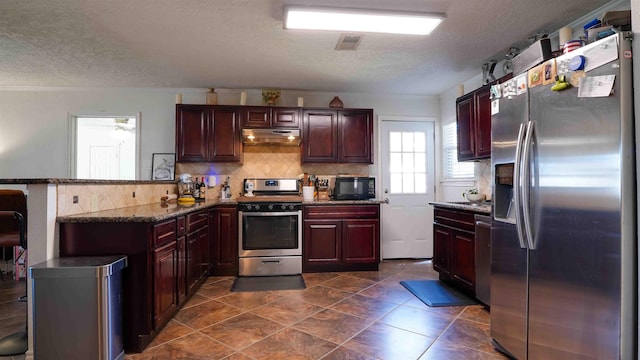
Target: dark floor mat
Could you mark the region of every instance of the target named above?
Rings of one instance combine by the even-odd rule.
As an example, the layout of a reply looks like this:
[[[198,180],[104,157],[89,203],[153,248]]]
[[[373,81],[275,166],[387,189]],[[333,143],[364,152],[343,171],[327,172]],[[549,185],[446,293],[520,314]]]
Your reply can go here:
[[[400,284],[412,293],[420,300],[427,305],[432,307],[453,306],[461,306],[477,304],[476,301],[459,292],[450,286],[443,282],[438,280],[412,280],[410,281],[400,281]]]
[[[289,275],[285,276],[268,276],[246,277],[239,277],[235,279],[231,288],[231,292],[258,291],[285,290],[290,290],[305,289],[306,287],[303,277],[300,275]]]

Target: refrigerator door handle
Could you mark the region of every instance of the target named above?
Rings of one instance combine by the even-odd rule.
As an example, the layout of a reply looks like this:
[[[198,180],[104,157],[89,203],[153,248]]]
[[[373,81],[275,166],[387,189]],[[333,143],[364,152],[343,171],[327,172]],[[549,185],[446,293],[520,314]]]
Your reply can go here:
[[[521,174],[522,178],[521,180],[522,186],[521,190],[522,208],[522,215],[527,243],[530,250],[535,250],[535,246],[533,232],[531,227],[530,210],[529,204],[530,200],[531,172],[531,153],[535,129],[535,122],[529,121],[527,125],[521,164],[522,168]]]
[[[521,164],[523,141],[525,134],[525,124],[521,123],[519,128],[516,146],[516,151],[514,164],[513,181],[513,195],[515,211],[517,234],[521,249],[526,249],[527,245],[524,238],[525,234],[523,229],[521,201],[521,195],[522,189],[520,185],[521,172]]]

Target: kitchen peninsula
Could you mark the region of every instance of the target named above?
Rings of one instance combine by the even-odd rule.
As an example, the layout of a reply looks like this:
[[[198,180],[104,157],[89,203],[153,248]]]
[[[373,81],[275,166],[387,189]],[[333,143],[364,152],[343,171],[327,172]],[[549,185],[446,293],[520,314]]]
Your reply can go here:
[[[226,200],[214,198],[188,206],[174,204],[162,205],[160,199],[164,194],[176,192],[176,182],[52,179],[4,179],[1,184],[26,185],[28,193],[29,219],[29,253],[30,265],[58,257],[102,255],[127,255],[129,265],[124,271],[123,291],[124,343],[126,352],[141,352],[204,282],[209,275],[238,275],[238,216],[236,199]],[[327,271],[340,266],[354,269],[377,268],[379,260],[379,201],[328,201],[303,201],[303,208],[318,214],[308,225],[312,231],[315,225],[328,221],[320,218],[358,209],[352,222],[340,218],[335,229],[353,229],[346,233],[338,231],[335,243],[338,256],[335,262],[325,254],[334,247],[316,242],[326,236],[313,231],[316,252],[311,257],[307,271]],[[343,246],[338,246],[348,238],[353,238],[357,247],[347,247],[342,257]],[[33,328],[33,315],[29,313],[29,329]]]

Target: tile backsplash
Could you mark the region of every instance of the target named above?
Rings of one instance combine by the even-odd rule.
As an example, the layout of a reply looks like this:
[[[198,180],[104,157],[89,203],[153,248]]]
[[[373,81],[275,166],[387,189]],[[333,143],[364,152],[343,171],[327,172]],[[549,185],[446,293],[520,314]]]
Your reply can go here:
[[[98,185],[91,185],[73,184],[69,185],[59,184],[57,187],[57,212],[58,216],[65,216],[83,213],[114,209],[160,202],[160,198],[168,193],[173,194],[177,194],[177,187],[175,183],[169,183],[165,184],[156,184]],[[75,197],[78,201],[73,203]]]
[[[320,175],[356,174],[370,176],[370,165],[354,164],[301,164],[301,147],[260,145],[262,146],[244,146],[243,164],[235,163],[176,163],[176,177],[185,172],[191,174],[193,179],[203,176],[207,179],[209,175],[215,175],[218,183],[213,192],[219,197],[220,186],[229,175],[232,196],[238,196],[242,190],[242,183],[245,178],[266,178],[270,177],[285,178],[294,178],[304,173]]]

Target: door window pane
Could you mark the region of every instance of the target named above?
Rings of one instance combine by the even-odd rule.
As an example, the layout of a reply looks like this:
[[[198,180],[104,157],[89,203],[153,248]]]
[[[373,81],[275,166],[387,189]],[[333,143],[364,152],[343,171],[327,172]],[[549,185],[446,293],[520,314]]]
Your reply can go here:
[[[426,193],[427,186],[426,181],[426,134],[423,132],[389,132],[390,145],[389,164],[390,192],[393,194],[422,194]]]

